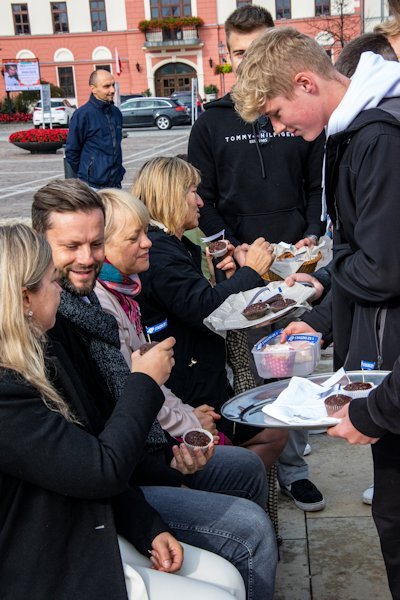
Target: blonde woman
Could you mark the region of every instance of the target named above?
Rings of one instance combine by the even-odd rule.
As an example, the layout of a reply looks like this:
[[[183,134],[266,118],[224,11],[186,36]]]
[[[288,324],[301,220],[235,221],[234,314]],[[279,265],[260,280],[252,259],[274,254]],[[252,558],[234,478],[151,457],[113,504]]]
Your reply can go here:
[[[145,323],[158,332],[152,336],[158,341],[173,333],[177,343],[174,350],[175,366],[168,381],[168,387],[185,402],[195,407],[205,404],[212,405],[218,412],[228,397],[228,385],[225,366],[226,359],[225,340],[204,327],[203,320],[231,294],[250,289],[263,285],[262,274],[266,272],[274,257],[268,242],[261,237],[249,246],[245,245],[235,250],[235,256],[242,268],[237,270],[231,256],[220,263],[228,278],[214,287],[202,276],[200,249],[183,235],[185,231],[198,226],[199,211],[203,203],[197,192],[200,176],[198,171],[191,165],[178,157],[159,157],[151,160],[143,166],[133,186],[133,192],[148,208],[151,218],[151,224],[148,235],[151,241],[149,270],[141,273],[142,289],[139,300]],[[287,437],[283,431],[262,430],[250,427],[236,427],[235,435],[231,423],[222,418],[217,428],[233,439],[236,445],[243,445],[258,454],[267,468],[275,462],[285,444]]]
[[[0,226],[0,577],[2,598],[41,600],[45,598],[107,599],[119,600],[155,598],[179,597],[183,592],[200,599],[211,586],[169,574],[181,569],[183,556],[181,546],[155,511],[146,503],[139,489],[126,487],[135,463],[139,458],[149,429],[164,399],[159,389],[172,367],[172,339],[158,346],[157,366],[145,356],[136,358],[135,371],[129,376],[125,390],[103,430],[97,438],[86,424],[85,402],[79,380],[65,352],[57,346],[46,348],[44,334],[54,325],[61,292],[48,243],[25,225]],[[120,547],[125,558],[136,554],[129,541],[135,543],[144,555],[151,551],[155,571],[122,563],[114,517],[118,517],[118,533],[125,535]],[[146,406],[135,406],[131,396],[138,391],[146,395]],[[210,594],[225,600],[233,596],[218,587],[213,587]]]
[[[152,244],[146,234],[150,219],[148,211],[144,204],[127,192],[116,189],[105,189],[98,192],[103,202],[105,210],[105,252],[106,258],[96,284],[95,291],[104,310],[114,316],[118,323],[121,346],[121,352],[129,366],[132,352],[139,349],[146,341],[144,329],[141,322],[139,306],[136,299],[141,290],[139,274],[149,269],[149,250]],[[203,405],[195,409],[178,398],[167,388],[162,387],[166,399],[157,418],[163,428],[175,437],[181,437],[187,429],[202,427],[210,431],[218,442],[215,420],[220,418],[211,406]]]
[[[400,59],[400,0],[388,0],[390,15],[389,19],[375,26],[374,32],[382,34],[386,37],[396,53],[398,59]]]

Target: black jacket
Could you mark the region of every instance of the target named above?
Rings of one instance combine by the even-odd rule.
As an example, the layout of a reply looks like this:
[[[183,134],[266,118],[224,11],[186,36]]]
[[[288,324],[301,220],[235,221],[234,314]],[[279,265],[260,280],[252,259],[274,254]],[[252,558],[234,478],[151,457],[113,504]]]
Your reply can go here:
[[[100,431],[112,412],[116,401],[111,395],[94,360],[90,354],[84,334],[77,325],[72,323],[58,312],[55,327],[47,333],[50,339],[59,343],[70,358],[75,370],[79,374],[86,401],[86,409],[90,423],[96,434]],[[190,476],[184,476],[177,470],[170,467],[169,463],[172,458],[172,452],[168,446],[166,450],[155,453],[150,453],[143,450],[139,460],[137,460],[130,482],[135,485],[179,486],[184,482],[189,486]]]
[[[114,187],[120,188],[125,171],[122,165],[122,153],[121,149],[122,133],[122,115],[120,110],[111,103],[101,101],[91,95],[88,102],[75,111],[72,117],[66,144],[66,158],[78,178],[95,188]]]
[[[150,269],[140,275],[142,283],[142,291],[138,296],[143,322],[147,325],[154,326],[167,320],[167,327],[150,337],[158,341],[172,335],[177,339],[174,348],[175,366],[166,385],[183,401],[196,407],[206,402],[219,410],[222,403],[227,400],[227,382],[225,368],[226,353],[224,339],[211,331],[203,324],[203,320],[220,305],[229,295],[261,286],[265,283],[253,269],[246,267],[239,269],[232,278],[219,283],[214,289],[204,277],[201,270],[201,249],[184,237],[180,240],[156,228],[150,228],[149,235],[153,245],[150,250]]]
[[[400,217],[400,204],[398,200],[400,185],[400,170],[395,166],[400,150],[400,122],[391,114],[378,108],[361,112],[346,130],[330,137],[327,144],[326,172],[328,212],[335,226],[334,237],[334,260],[332,268],[332,290],[324,302],[301,318],[323,334],[332,330],[334,342],[336,367],[344,365],[348,369],[359,369],[361,360],[372,362],[377,369],[391,369],[400,351],[400,246],[398,242]],[[400,107],[400,99],[385,101],[386,108],[391,104]]]
[[[281,242],[295,243],[307,235],[313,234],[319,236],[323,233],[323,226],[320,220],[321,210],[321,179],[324,138],[323,134],[312,144],[289,133],[275,135],[270,122],[266,121],[262,127],[259,120],[255,125],[247,124],[237,115],[229,93],[224,98],[206,105],[206,112],[201,115],[192,128],[188,151],[189,161],[200,170],[202,178],[198,191],[205,204],[201,211],[200,227],[208,236],[226,228],[226,237],[235,244],[244,242],[251,243],[258,237],[263,236],[270,242]]]
[[[0,595],[3,600],[41,600],[45,598],[86,600],[90,598],[128,600],[117,539],[117,532],[134,544],[144,553],[149,549],[152,539],[162,531],[169,530],[155,511],[148,505],[139,489],[127,488],[127,483],[144,444],[147,432],[163,402],[163,396],[153,379],[141,374],[132,374],[126,383],[124,393],[98,437],[92,431],[86,415],[78,380],[66,355],[62,353],[60,358],[52,356],[49,366],[55,385],[82,421],[82,426],[70,424],[58,413],[48,409],[36,390],[16,372],[0,369]]]

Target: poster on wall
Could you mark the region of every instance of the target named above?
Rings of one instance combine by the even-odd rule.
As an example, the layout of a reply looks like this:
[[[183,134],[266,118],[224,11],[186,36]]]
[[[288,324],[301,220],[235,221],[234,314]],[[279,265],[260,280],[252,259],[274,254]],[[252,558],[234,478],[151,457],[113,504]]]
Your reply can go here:
[[[2,69],[6,91],[11,92],[15,91],[16,92],[27,90],[40,90],[40,67],[38,59],[3,59]]]

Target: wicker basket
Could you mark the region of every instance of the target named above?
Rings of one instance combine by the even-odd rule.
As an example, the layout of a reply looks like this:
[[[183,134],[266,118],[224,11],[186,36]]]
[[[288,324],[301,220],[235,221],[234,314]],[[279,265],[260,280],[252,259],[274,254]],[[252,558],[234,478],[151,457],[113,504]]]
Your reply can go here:
[[[313,259],[306,261],[301,265],[297,271],[297,273],[303,273],[310,274],[314,272],[318,263],[322,257],[321,251]],[[271,281],[281,281],[283,278],[270,270],[262,276],[264,280]]]

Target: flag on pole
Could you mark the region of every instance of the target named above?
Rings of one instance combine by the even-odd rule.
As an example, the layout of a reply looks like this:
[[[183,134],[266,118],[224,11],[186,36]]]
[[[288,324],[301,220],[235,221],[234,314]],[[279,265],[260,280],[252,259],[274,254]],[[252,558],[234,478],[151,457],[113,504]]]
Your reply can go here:
[[[119,58],[118,50],[119,49],[115,48],[115,63],[116,73],[119,77],[122,71],[122,67],[121,62]]]

